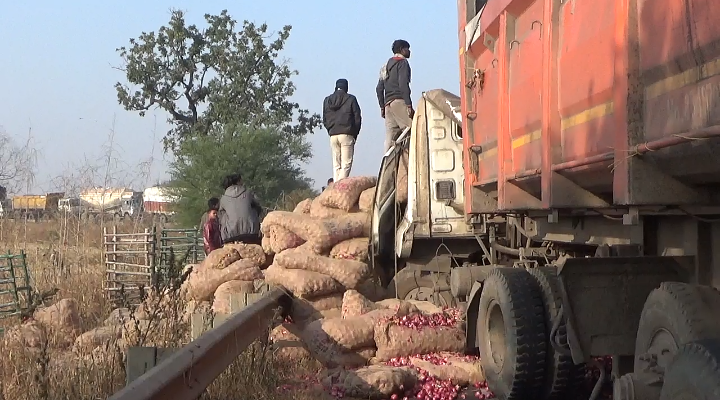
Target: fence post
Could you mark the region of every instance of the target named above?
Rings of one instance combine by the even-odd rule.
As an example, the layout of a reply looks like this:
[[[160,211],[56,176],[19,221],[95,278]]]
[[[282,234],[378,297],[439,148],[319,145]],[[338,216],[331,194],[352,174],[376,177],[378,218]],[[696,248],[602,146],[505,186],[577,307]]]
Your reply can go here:
[[[133,381],[141,376],[161,362],[173,353],[177,349],[167,348],[145,347],[131,347],[127,350],[126,373],[126,385],[129,385]]]

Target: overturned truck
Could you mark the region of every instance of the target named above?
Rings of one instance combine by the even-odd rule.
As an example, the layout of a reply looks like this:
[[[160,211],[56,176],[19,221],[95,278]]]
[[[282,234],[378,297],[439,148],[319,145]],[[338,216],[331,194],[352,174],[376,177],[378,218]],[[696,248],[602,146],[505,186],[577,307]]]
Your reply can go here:
[[[719,9],[697,0],[677,2],[509,0],[491,2],[459,0],[460,97],[440,89],[423,93],[412,126],[384,156],[374,200],[370,246],[372,264],[388,288],[401,298],[431,300],[438,304],[465,307],[468,344],[479,351],[490,388],[502,399],[539,399],[574,398],[574,389],[597,357],[611,357],[615,400],[673,399],[681,393],[704,399],[720,397],[720,257],[720,159],[715,154],[720,146],[720,45]]]

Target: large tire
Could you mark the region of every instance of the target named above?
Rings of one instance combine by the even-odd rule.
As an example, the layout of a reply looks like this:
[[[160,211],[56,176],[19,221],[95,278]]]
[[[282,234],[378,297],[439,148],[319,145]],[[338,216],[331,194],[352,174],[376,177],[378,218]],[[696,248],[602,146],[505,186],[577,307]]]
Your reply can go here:
[[[576,392],[584,382],[585,365],[575,365],[570,355],[564,355],[555,351],[549,340],[552,327],[560,311],[562,300],[556,269],[551,267],[530,268],[529,273],[534,277],[540,289],[543,300],[546,332],[548,343],[546,351],[546,379],[542,399],[549,400],[557,400],[566,398]],[[567,336],[565,321],[563,320],[558,329],[558,336]]]
[[[543,303],[541,292],[535,279],[525,269],[501,267],[493,270],[485,280],[479,303],[477,326],[477,335],[482,365],[489,386],[498,398],[508,400],[521,400],[536,398],[538,392],[542,389],[546,374],[545,366],[547,342]]]
[[[687,343],[681,347],[669,365],[665,375],[660,400],[713,400],[720,399],[720,340],[706,339],[700,341]]]
[[[659,372],[665,370],[679,348],[686,343],[716,337],[720,334],[720,324],[716,315],[720,310],[720,293],[712,287],[708,287],[676,282],[664,282],[650,293],[646,300],[640,319],[636,338],[634,371],[640,373],[653,370]]]
[[[435,293],[436,280],[441,280],[446,274],[425,275],[423,276],[420,270],[403,270],[396,275],[387,287],[387,292],[389,297],[407,300],[412,300],[429,301],[439,307],[453,307],[457,304],[449,290]]]

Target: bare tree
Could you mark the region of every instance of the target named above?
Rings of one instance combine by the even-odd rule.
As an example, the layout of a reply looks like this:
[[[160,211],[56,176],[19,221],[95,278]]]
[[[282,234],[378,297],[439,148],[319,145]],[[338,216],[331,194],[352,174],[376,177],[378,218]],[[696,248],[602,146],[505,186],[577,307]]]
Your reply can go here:
[[[32,141],[32,136],[30,133],[26,140],[20,143],[16,140],[0,126],[0,185],[12,192],[31,183],[34,178],[35,170],[37,163],[37,151],[34,147]]]

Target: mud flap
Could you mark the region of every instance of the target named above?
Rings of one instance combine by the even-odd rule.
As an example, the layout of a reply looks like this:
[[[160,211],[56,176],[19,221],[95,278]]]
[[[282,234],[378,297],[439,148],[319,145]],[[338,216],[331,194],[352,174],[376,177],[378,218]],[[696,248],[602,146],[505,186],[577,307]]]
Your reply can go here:
[[[483,286],[483,282],[477,281],[473,283],[468,300],[466,310],[466,327],[465,331],[466,335],[466,347],[468,351],[472,353],[476,351],[478,347],[477,338],[477,333],[475,327],[477,319],[479,316],[479,310],[478,308]]]
[[[687,282],[690,275],[687,269],[683,266],[693,262],[693,256],[676,257],[649,256],[643,257],[568,258],[558,265],[558,275],[560,280],[563,303],[563,314],[567,320],[568,343],[574,363],[578,364],[588,362],[592,356],[623,355],[634,355],[636,335],[640,317],[646,299],[650,292],[665,281]]]

